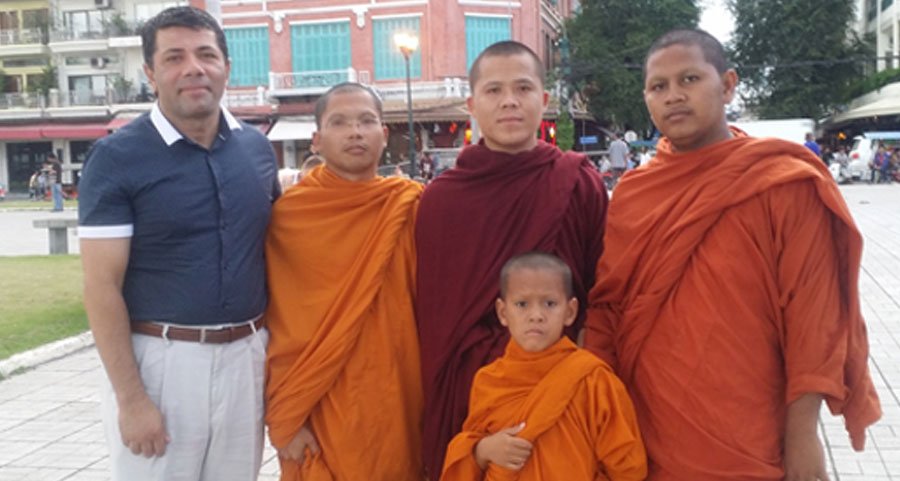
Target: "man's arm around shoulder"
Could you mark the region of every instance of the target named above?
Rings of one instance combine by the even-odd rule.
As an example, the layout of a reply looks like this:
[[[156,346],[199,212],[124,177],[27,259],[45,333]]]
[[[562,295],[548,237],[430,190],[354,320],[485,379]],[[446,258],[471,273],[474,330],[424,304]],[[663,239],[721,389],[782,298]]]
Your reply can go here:
[[[163,456],[169,439],[160,410],[147,395],[136,364],[131,338],[130,320],[122,292],[125,274],[129,259],[130,238],[115,238],[111,239],[82,239],[80,245],[84,275],[84,303],[96,346],[115,394],[119,411],[119,428],[123,443],[135,454],[141,454],[146,457]]]

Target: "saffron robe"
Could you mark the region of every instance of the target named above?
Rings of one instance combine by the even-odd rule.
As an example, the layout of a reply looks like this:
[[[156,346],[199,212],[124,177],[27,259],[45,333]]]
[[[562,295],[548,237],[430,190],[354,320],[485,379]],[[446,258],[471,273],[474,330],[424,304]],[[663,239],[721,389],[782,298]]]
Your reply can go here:
[[[649,480],[781,480],[783,476],[783,443],[787,406],[805,393],[822,393],[832,413],[843,414],[854,448],[863,449],[864,429],[880,417],[879,402],[867,370],[868,345],[857,293],[862,240],[838,189],[822,162],[801,145],[772,139],[754,139],[733,128],[733,138],[692,152],[676,153],[665,138],[651,164],[626,175],[615,190],[608,220],[605,252],[597,267],[598,283],[591,292],[585,346],[612,364],[632,395],[649,457]]]
[[[646,457],[632,404],[624,387],[608,365],[589,352],[578,348],[568,338],[564,337],[543,352],[526,352],[514,341],[510,341],[502,357],[477,372],[473,385],[469,413],[461,432],[453,438],[448,448],[442,481],[506,480],[535,481],[549,480],[590,481],[605,479],[616,481],[640,481],[646,477]],[[521,470],[514,471],[489,463],[484,472],[478,466],[474,454],[477,443],[487,436],[525,421],[525,428],[516,436],[532,442],[532,453]]]
[[[511,256],[534,250],[550,252],[560,257],[572,268],[575,291],[581,306],[586,305],[586,292],[593,283],[593,270],[601,250],[607,200],[606,191],[596,170],[582,154],[563,153],[553,146],[540,141],[533,150],[515,155],[495,152],[480,144],[465,148],[457,160],[457,165],[436,178],[426,189],[421,202],[416,229],[416,240],[419,255],[417,283],[416,316],[419,327],[425,400],[424,449],[426,472],[433,481],[438,478],[448,442],[459,430],[465,418],[471,382],[477,370],[502,354],[509,337],[495,316],[494,301],[498,294],[499,271]],[[583,307],[578,320],[568,334],[573,337],[583,324]]]
[[[307,421],[321,448],[321,454],[307,459],[302,466],[293,461],[281,459],[282,480],[392,481],[421,480],[421,422],[422,400],[417,337],[413,312],[415,257],[413,224],[422,186],[406,179],[380,178],[353,183],[320,166],[287,192],[274,204],[266,250],[270,299],[266,316],[271,335],[267,356],[266,419],[273,446],[284,448]]]

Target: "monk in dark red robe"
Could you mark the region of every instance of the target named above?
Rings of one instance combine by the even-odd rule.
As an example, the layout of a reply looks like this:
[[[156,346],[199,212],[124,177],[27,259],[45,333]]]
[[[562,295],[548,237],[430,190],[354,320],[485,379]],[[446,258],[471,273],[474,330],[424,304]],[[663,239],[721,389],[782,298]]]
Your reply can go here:
[[[509,338],[495,316],[493,305],[498,293],[495,281],[504,262],[514,255],[537,249],[558,255],[574,270],[576,296],[582,301],[593,282],[593,267],[601,252],[607,195],[598,174],[583,154],[566,153],[534,138],[547,98],[543,88],[540,61],[522,44],[503,41],[501,48],[487,49],[472,67],[473,94],[468,103],[481,128],[484,142],[463,149],[456,166],[434,180],[422,196],[416,229],[418,261],[416,311],[420,340],[425,401],[424,424],[424,454],[427,474],[433,481],[439,477],[448,441],[459,431],[466,414],[471,382],[477,370],[502,354]],[[577,321],[568,334],[574,336],[581,324]]]
[[[839,191],[824,165],[802,145],[773,139],[753,139],[727,125],[723,108],[732,98],[737,80],[734,70],[726,69],[721,45],[704,31],[688,30],[667,33],[651,47],[646,66],[645,99],[654,121],[666,137],[659,142],[657,156],[647,165],[625,175],[616,188],[610,208],[603,255],[597,269],[597,283],[591,292],[585,346],[613,365],[632,396],[649,457],[649,480],[826,480],[824,454],[816,430],[822,400],[834,414],[843,414],[854,449],[863,449],[865,428],[880,418],[880,405],[867,369],[868,346],[857,294],[862,240]]]

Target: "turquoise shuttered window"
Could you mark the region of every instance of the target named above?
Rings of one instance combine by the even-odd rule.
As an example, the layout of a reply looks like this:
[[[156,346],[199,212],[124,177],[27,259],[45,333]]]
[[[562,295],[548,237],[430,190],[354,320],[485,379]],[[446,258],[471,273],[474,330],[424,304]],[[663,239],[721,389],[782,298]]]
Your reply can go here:
[[[399,31],[407,31],[419,37],[420,41],[419,47],[414,53],[410,60],[411,78],[421,77],[421,54],[422,40],[419,27],[419,17],[406,17],[404,18],[380,19],[373,20],[375,79],[379,80],[394,79],[406,79],[406,74],[404,57],[394,43],[394,34]]]
[[[253,27],[249,28],[225,28],[225,34],[231,61],[231,72],[229,80],[229,86],[267,86],[269,82],[270,61],[269,34],[267,27]]]
[[[291,26],[292,58],[293,71],[300,74],[295,77],[295,87],[329,86],[349,80],[347,71],[351,65],[350,22],[331,22],[329,23],[302,24]],[[316,72],[308,76],[302,74]]]
[[[466,16],[466,47],[467,59],[466,70],[468,71],[475,60],[482,51],[489,46],[499,41],[511,39],[511,27],[509,18],[490,17],[470,16]]]

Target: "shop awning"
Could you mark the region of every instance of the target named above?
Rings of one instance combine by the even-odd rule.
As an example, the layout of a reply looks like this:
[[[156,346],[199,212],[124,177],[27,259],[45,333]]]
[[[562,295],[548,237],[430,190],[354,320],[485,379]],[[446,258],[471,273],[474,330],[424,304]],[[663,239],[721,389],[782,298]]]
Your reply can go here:
[[[900,98],[890,97],[878,100],[847,111],[837,115],[832,119],[832,123],[837,123],[851,120],[878,116],[893,115],[900,115]]]
[[[312,139],[312,135],[316,130],[316,125],[314,121],[310,120],[301,120],[279,119],[267,134],[270,141],[297,140],[308,140]]]
[[[109,121],[106,125],[106,129],[110,132],[117,130],[126,125],[135,119],[131,117],[124,118],[120,118],[116,117]]]
[[[48,139],[96,139],[106,136],[109,132],[106,123],[93,123],[89,124],[55,124],[47,125],[41,128],[42,137]]]
[[[40,126],[2,126],[0,129],[0,140],[5,141],[19,141],[40,140],[42,139]]]
[[[109,133],[106,123],[87,123],[83,124],[42,124],[26,126],[0,126],[0,140],[5,141],[27,141],[61,139],[95,139],[103,137]]]

